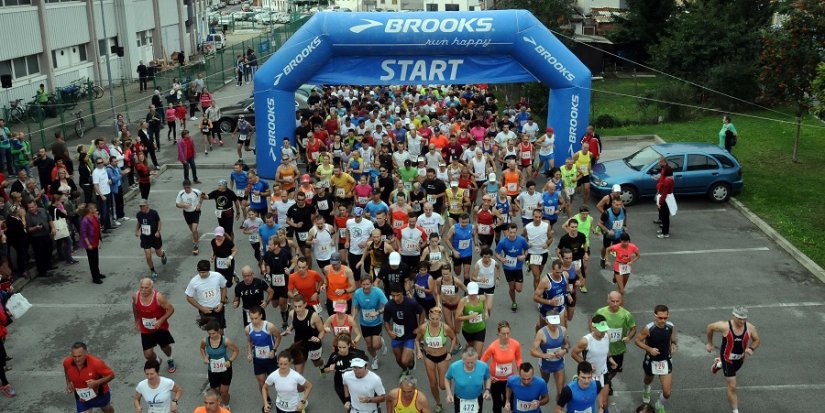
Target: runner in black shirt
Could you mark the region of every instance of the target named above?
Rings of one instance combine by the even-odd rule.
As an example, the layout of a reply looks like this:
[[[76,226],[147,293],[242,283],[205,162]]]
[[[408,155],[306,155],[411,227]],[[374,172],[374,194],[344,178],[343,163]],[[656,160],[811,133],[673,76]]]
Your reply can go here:
[[[412,277],[413,273],[409,267],[405,263],[401,262],[400,254],[396,252],[391,252],[387,261],[381,267],[377,279],[382,282],[382,289],[385,291],[393,291],[393,289],[399,289],[406,292],[411,290],[413,281]]]
[[[441,180],[436,178],[436,173],[434,169],[428,167],[426,178],[422,183],[422,187],[426,195],[427,202],[433,204],[435,211],[443,215],[446,184]]]
[[[241,209],[240,200],[234,192],[228,189],[228,182],[225,180],[219,180],[217,189],[207,194],[205,193],[202,195],[203,199],[214,199],[216,204],[216,209],[215,213],[217,217],[219,226],[224,228],[227,238],[233,239],[233,210],[236,221],[241,219]]]
[[[287,214],[287,223],[295,234],[297,243],[301,249],[304,256],[310,263],[312,258],[310,245],[306,243],[309,230],[313,224],[315,215],[313,207],[306,203],[306,195],[300,191],[296,193],[296,204],[289,208]]]
[[[394,241],[395,237],[395,233],[391,225],[388,220],[387,213],[383,211],[376,212],[376,217],[374,223],[375,229],[379,229],[381,233],[381,239],[390,241],[394,248],[396,247]]]
[[[212,257],[211,258],[214,263],[215,271],[223,275],[227,282],[227,288],[231,288],[236,279],[234,272],[234,256],[237,254],[238,248],[230,238],[226,237],[225,230],[223,227],[217,227],[214,232],[215,238],[211,240]]]
[[[582,278],[582,285],[585,285],[586,273],[584,264],[589,258],[589,249],[586,244],[587,242],[585,234],[578,232],[578,221],[572,217],[565,226],[568,232],[560,238],[557,248],[556,253],[559,259],[563,259],[561,251],[568,248],[572,253],[572,257],[576,267],[580,270]],[[585,289],[582,289],[583,294],[587,292]]]
[[[334,219],[332,214],[334,206],[334,196],[322,182],[317,182],[315,185],[315,194],[313,198],[313,204],[317,214],[320,214],[324,219],[327,224],[334,225]]]
[[[145,258],[151,272],[151,276],[153,281],[157,279],[158,275],[154,268],[152,256],[152,249],[155,249],[155,253],[161,258],[162,264],[166,265],[167,261],[166,254],[162,247],[161,228],[161,221],[159,215],[156,210],[149,208],[149,204],[147,200],[143,199],[139,202],[140,211],[136,215],[136,225],[135,236],[140,238],[140,247],[144,250]]]
[[[385,329],[392,339],[392,349],[397,363],[402,370],[402,374],[408,374],[415,364],[413,353],[415,348],[416,328],[421,324],[420,319],[424,309],[413,299],[405,294],[403,289],[391,290],[391,297],[385,306],[383,316]]]
[[[237,283],[235,287],[235,297],[233,301],[233,307],[237,309],[240,306],[243,310],[243,325],[245,326],[251,322],[248,316],[248,310],[253,307],[259,306],[262,310],[261,314],[262,319],[266,320],[265,310],[269,303],[273,297],[273,290],[264,280],[254,277],[253,269],[248,265],[241,267],[242,281]]]
[[[277,241],[277,237],[273,235],[270,239],[267,251],[264,255],[261,269],[266,281],[273,289],[273,294],[270,300],[278,299],[277,305],[280,309],[282,321],[282,330],[286,330],[288,315],[288,274],[292,274],[295,261],[289,248],[282,248]]]

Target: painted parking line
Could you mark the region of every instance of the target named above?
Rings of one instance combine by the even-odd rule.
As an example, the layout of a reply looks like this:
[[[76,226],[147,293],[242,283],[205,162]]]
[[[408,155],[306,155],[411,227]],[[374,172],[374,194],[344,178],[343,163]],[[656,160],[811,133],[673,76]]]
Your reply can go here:
[[[705,209],[685,209],[679,208],[677,215],[679,215],[687,213],[691,214],[696,213],[719,213],[729,211],[725,208]],[[633,215],[658,215],[658,210],[652,210],[650,211],[633,211]]]
[[[786,384],[782,385],[778,384],[774,385],[736,385],[737,391],[768,391],[809,390],[821,390],[825,389],[825,383],[813,383],[809,384]],[[693,392],[716,391],[726,391],[728,387],[722,386],[713,387],[673,388],[673,392]],[[622,391],[616,390],[613,394],[642,394],[644,390]]]
[[[644,256],[656,256],[679,255],[704,254],[715,253],[749,252],[768,251],[771,249],[767,247],[755,247],[753,248],[727,248],[703,250],[694,250],[672,251],[644,252]]]

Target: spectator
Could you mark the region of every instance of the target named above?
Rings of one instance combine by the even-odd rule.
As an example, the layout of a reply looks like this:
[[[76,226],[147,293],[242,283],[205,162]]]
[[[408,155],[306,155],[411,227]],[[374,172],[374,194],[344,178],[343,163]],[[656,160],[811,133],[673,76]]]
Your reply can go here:
[[[8,127],[5,126],[5,120],[0,118],[0,172],[6,171],[9,175],[13,175],[15,172],[13,159],[11,153],[11,141],[12,135]]]
[[[151,178],[151,174],[146,157],[145,152],[138,152],[135,167],[136,172],[138,179],[138,184],[140,189],[141,199],[148,199],[150,190]]]
[[[6,237],[8,245],[14,249],[16,257],[13,268],[16,273],[25,278],[28,278],[27,266],[29,258],[29,240],[26,231],[26,209],[20,205],[21,197],[19,193],[13,192],[11,195],[12,204],[9,208],[8,218],[6,221]]]
[[[102,279],[106,277],[100,273],[99,266],[99,249],[101,234],[101,229],[97,212],[97,205],[90,203],[85,205],[87,206],[81,222],[80,231],[80,244],[86,251],[90,269],[90,273],[95,284],[102,284]]]
[[[113,201],[111,191],[111,181],[106,168],[109,159],[100,158],[95,161],[96,166],[92,174],[92,180],[94,187],[94,191],[96,195],[96,202],[101,216],[102,224],[105,230],[113,229],[115,225],[113,223],[110,215],[113,207]],[[116,225],[119,226],[118,222]]]
[[[4,305],[0,302],[0,394],[11,398],[16,396],[16,392],[10,385],[6,376],[6,362],[8,358],[4,344],[7,332],[6,326],[9,322],[6,315],[6,311]]]
[[[78,156],[78,168],[80,188],[84,191],[84,203],[88,203],[92,200],[94,192],[92,184],[92,173],[93,165],[91,160],[87,153],[86,147],[83,145],[78,145],[76,149]]]
[[[51,182],[54,182],[57,178],[59,171],[66,171],[68,172],[62,159],[57,159],[56,161],[55,159],[55,164],[50,173]]]
[[[156,87],[154,91],[153,95],[151,99],[151,105],[157,107],[162,107],[163,103],[161,97],[161,91],[159,87]]]
[[[39,207],[36,202],[30,201],[27,205],[27,210],[25,222],[30,243],[34,254],[39,277],[47,277],[52,276],[48,271],[57,267],[52,267],[53,241],[53,237],[55,230],[52,219],[43,208]]]
[[[198,108],[198,104],[200,103],[200,95],[197,91],[197,85],[194,81],[189,83],[189,86],[187,87],[185,96],[188,102],[189,108],[189,112],[190,120],[195,121],[198,119],[195,115]]]
[[[140,140],[142,151],[146,156],[147,152],[152,161],[155,170],[159,170],[159,168],[155,152],[155,145],[151,138],[151,135],[148,129],[148,122],[141,122],[140,129],[138,132],[138,136]]]
[[[108,161],[110,155],[109,148],[104,139],[95,139],[94,144],[95,148],[92,154],[92,161],[95,162],[100,159],[104,159]]]
[[[14,166],[15,170],[25,169],[28,174],[31,175],[30,165],[32,156],[30,143],[22,132],[17,132],[12,134],[11,149],[12,158],[14,159]]]
[[[728,115],[724,115],[723,118],[722,128],[720,129],[719,136],[720,141],[719,146],[726,149],[731,154],[732,147],[736,145],[737,139],[737,132],[735,127],[731,121],[731,117]]]
[[[174,117],[180,124],[180,130],[182,131],[186,129],[187,110],[182,100],[175,107]]]
[[[67,144],[66,144],[64,136],[62,132],[58,131],[53,134],[55,139],[50,148],[54,162],[62,161],[70,176],[74,173],[73,165]]]
[[[124,207],[123,178],[124,172],[116,165],[116,157],[111,156],[107,165],[107,173],[111,182],[111,192],[113,199],[112,219],[116,224],[130,219],[125,216]]]
[[[47,152],[45,147],[41,147],[38,151],[37,156],[33,163],[37,169],[40,182],[42,189],[48,189],[51,184],[51,172],[55,165],[54,160],[48,156]]]
[[[139,91],[142,92],[148,89],[148,83],[149,69],[141,59],[137,68],[137,72],[139,77],[139,83],[140,87]]]
[[[68,228],[70,224],[69,215],[63,200],[63,195],[59,193],[52,195],[52,202],[49,206],[49,215],[53,222],[64,219]],[[72,239],[71,235],[69,235],[55,240],[55,245],[57,252],[58,258],[62,260],[68,265],[79,263],[72,255]]]
[[[147,129],[149,141],[154,143],[154,147],[153,150],[158,151],[160,150],[160,140],[159,136],[163,114],[159,113],[156,108],[162,108],[162,105],[154,106],[156,105],[150,105],[145,120],[147,124]],[[156,163],[153,158],[153,163]]]

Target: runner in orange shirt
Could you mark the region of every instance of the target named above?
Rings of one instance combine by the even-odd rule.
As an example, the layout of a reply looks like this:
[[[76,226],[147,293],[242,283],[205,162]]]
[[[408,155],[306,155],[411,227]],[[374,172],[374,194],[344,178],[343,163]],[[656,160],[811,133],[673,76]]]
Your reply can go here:
[[[516,167],[516,162],[513,160],[508,160],[508,169],[502,173],[502,178],[501,187],[505,189],[507,196],[511,198],[511,202],[514,202],[516,197],[519,195],[521,188],[522,174]]]
[[[312,306],[318,306],[320,302],[320,296],[321,286],[325,283],[318,272],[309,269],[308,260],[304,257],[299,257],[296,266],[296,272],[289,275],[288,289],[290,298],[298,294],[303,295],[307,300],[307,305]]]
[[[219,394],[215,390],[211,389],[207,389],[203,394],[204,405],[199,407],[195,408],[193,413],[230,413],[230,410],[224,407],[221,407],[221,399]]]
[[[623,296],[625,288],[631,274],[632,268],[632,264],[636,262],[640,257],[638,246],[630,242],[630,236],[625,232],[620,235],[620,242],[609,247],[607,250],[610,256],[615,256],[615,261],[613,265],[614,281],[618,287],[618,292]]]
[[[71,355],[63,360],[63,365],[66,381],[66,393],[74,393],[76,404],[77,412],[81,413],[93,410],[95,408],[99,408],[105,413],[114,413],[114,409],[111,403],[111,395],[108,383],[114,379],[115,375],[111,368],[99,358],[88,354],[86,343],[76,341],[71,348]]]
[[[488,363],[492,378],[492,384],[490,390],[491,397],[493,401],[493,413],[501,413],[503,405],[508,401],[505,400],[507,379],[518,372],[518,367],[522,362],[521,347],[519,342],[514,339],[510,338],[511,329],[509,324],[505,319],[498,323],[497,329],[498,333],[498,340],[493,341],[484,352],[481,358],[481,361]]]

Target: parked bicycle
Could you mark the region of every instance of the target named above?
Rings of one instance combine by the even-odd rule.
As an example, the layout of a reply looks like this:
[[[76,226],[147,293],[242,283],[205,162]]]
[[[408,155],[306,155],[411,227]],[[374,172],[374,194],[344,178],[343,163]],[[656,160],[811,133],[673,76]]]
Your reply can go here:
[[[76,118],[74,125],[74,129],[75,133],[78,138],[83,138],[85,131],[85,121],[82,115],[82,110],[77,110],[74,114]]]
[[[23,103],[23,99],[17,99],[10,102],[9,116],[12,123],[20,123],[30,119],[35,120],[39,120],[44,114],[44,112],[40,105],[33,101],[27,104]]]

